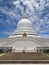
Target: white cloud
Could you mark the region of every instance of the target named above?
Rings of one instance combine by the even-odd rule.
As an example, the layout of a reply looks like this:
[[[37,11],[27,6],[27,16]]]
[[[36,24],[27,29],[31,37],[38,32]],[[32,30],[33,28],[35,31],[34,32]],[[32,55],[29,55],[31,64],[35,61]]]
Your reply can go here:
[[[2,32],[2,34],[8,35],[12,35],[12,32],[9,32],[5,31],[7,32]]]
[[[3,21],[9,23],[7,24],[13,24],[9,21],[12,21],[8,19],[10,18],[14,21],[14,18],[16,18],[16,15],[12,12],[7,12],[6,10],[2,9],[1,8],[2,13],[4,13],[3,17],[4,16],[5,15],[10,16],[5,20],[7,21],[5,21]],[[4,18],[0,19],[0,23],[1,22],[4,22],[2,21],[4,20],[2,19]],[[13,22],[13,23],[14,23],[15,22]],[[4,24],[5,23],[3,23],[3,24]]]
[[[19,0],[15,1],[14,0],[13,4],[16,5],[20,3]]]
[[[33,6],[37,9],[38,9],[39,4],[35,1],[37,0],[30,0],[30,2],[32,5]]]

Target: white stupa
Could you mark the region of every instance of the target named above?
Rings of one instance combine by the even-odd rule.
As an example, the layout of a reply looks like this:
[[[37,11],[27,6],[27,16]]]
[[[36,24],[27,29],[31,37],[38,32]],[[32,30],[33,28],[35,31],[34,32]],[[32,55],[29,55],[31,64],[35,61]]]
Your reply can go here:
[[[13,46],[11,47],[15,48],[16,53],[18,50],[18,52],[21,51],[25,50],[27,53],[27,51],[30,52],[35,52],[36,51],[36,47],[42,45],[39,43],[40,42],[36,40],[41,37],[37,35],[32,27],[32,22],[28,19],[26,14],[24,12],[23,18],[19,21],[17,25],[17,29],[14,31],[13,35],[8,38],[13,38],[14,39],[14,43],[13,41],[10,46]],[[43,46],[45,45],[43,44],[42,44]]]
[[[32,27],[32,23],[27,17],[26,13],[24,12],[22,19],[18,22],[17,27],[17,28],[14,32],[12,36],[9,37],[13,37],[17,36],[15,37],[19,36],[17,37],[23,36],[24,33],[28,36],[26,37],[34,35],[32,36],[36,37],[39,37],[35,32],[33,28]]]
[[[32,27],[32,22],[28,19],[26,14],[24,12],[23,18],[18,22],[17,27],[13,34],[13,35],[6,39],[1,41],[0,39],[0,49],[2,47],[4,51],[5,49],[4,50],[5,46],[7,51],[11,46],[12,48],[12,52],[24,52],[22,51],[29,52],[37,52],[37,47],[40,47],[42,50],[45,49],[46,46],[46,49],[49,48],[48,45],[49,47],[49,39],[45,38],[41,38],[41,37],[37,35]],[[1,43],[2,43],[2,44],[1,45]]]

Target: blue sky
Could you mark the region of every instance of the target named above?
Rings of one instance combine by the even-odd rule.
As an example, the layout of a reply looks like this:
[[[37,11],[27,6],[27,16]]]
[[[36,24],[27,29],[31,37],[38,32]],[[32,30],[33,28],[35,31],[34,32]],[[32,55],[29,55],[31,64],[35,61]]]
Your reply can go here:
[[[17,23],[20,22],[18,21],[22,19],[22,16],[24,12],[24,8],[28,17],[32,23],[32,26],[37,34],[43,37],[49,37],[49,0],[0,0],[0,38],[6,38],[10,36],[11,34],[12,36],[12,34],[17,27]]]

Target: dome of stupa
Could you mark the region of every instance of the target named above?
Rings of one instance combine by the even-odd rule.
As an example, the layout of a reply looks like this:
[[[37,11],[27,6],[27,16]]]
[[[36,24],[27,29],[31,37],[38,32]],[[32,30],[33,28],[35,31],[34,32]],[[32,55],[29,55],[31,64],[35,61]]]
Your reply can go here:
[[[15,30],[14,35],[26,33],[27,34],[36,34],[32,28],[32,23],[29,19],[25,18],[24,18],[20,20],[17,25],[17,29]]]
[[[23,27],[27,28],[25,27],[29,28],[27,27],[31,28],[32,26],[32,24],[30,20],[27,19],[23,19],[19,21],[17,27],[20,28],[25,28]]]

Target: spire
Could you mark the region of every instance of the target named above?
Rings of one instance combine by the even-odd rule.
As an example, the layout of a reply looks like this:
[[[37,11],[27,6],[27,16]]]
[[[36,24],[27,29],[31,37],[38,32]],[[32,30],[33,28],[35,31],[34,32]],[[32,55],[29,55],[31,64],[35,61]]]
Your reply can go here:
[[[23,18],[28,18],[26,12],[24,8],[24,13],[22,17]]]

